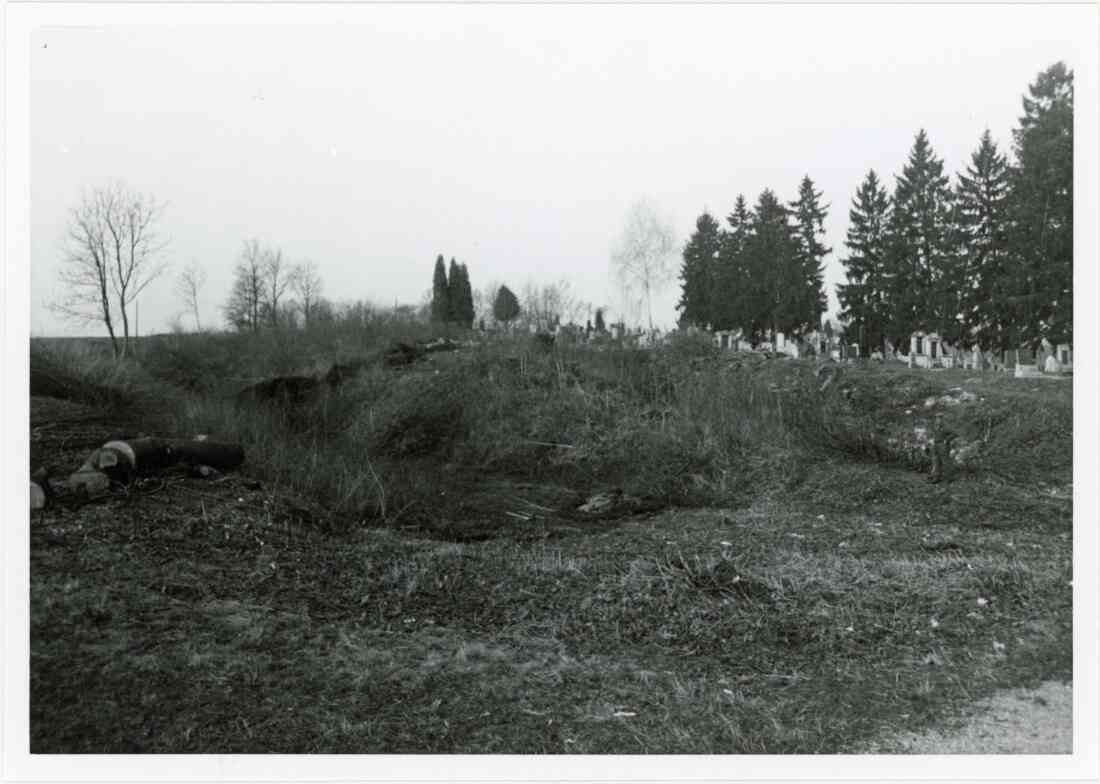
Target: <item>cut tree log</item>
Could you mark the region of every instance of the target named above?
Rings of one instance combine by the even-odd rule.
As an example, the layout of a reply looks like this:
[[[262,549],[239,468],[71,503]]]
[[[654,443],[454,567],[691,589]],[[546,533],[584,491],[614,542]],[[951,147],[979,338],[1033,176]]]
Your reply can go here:
[[[221,470],[226,470],[238,467],[244,462],[245,456],[242,446],[234,443],[211,441],[204,438],[200,439],[171,441],[169,444],[176,461],[187,465],[206,465]]]
[[[160,467],[169,463],[171,450],[163,440],[151,438],[136,438],[125,440],[114,440],[93,451],[77,471],[70,475],[67,484],[70,491],[90,495],[102,492],[108,489],[112,480],[124,483],[130,482],[138,471]]]
[[[67,489],[72,492],[90,496],[107,490],[110,485],[110,479],[105,473],[95,470],[79,470],[71,475],[67,481]]]
[[[78,470],[69,476],[65,486],[69,491],[91,495],[107,490],[112,482],[128,483],[139,473],[147,473],[177,464],[209,466],[221,470],[236,468],[244,462],[244,449],[238,444],[210,441],[203,435],[190,440],[169,440],[147,437],[110,441],[91,453]]]
[[[106,474],[113,480],[127,482],[139,471],[148,471],[164,467],[174,462],[171,448],[167,442],[161,439],[146,437],[123,440],[109,441],[90,455],[80,470],[85,471],[95,470]]]
[[[46,503],[46,496],[42,487],[32,480],[30,483],[30,509],[40,509],[44,507]]]

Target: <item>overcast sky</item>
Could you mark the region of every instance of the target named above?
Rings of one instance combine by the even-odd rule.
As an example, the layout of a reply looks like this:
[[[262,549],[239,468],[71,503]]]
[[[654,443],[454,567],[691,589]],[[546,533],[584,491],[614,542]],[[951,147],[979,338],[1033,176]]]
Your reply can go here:
[[[1090,6],[915,6],[379,5],[368,8],[369,25],[302,27],[275,26],[58,28],[38,29],[31,49],[31,334],[100,334],[62,321],[45,308],[59,293],[57,274],[67,216],[83,189],[116,177],[168,204],[162,221],[174,270],[149,288],[140,300],[142,332],[161,331],[181,308],[172,293],[174,273],[194,258],[209,271],[201,305],[205,322],[219,324],[236,257],[248,237],[280,247],[292,261],[314,260],[330,299],[418,302],[428,287],[437,253],[467,263],[475,289],[498,280],[519,290],[526,281],[569,280],[577,294],[595,304],[618,305],[608,260],[629,203],[647,196],[672,218],[681,244],[704,208],[723,218],[740,192],[752,203],[764,187],[791,201],[808,173],[829,203],[827,287],[834,307],[851,196],[871,167],[891,186],[922,126],[951,174],[965,167],[985,127],[1007,152],[1023,94],[1040,70],[1061,59],[1072,68],[1095,44],[1096,9]],[[679,286],[673,281],[655,304],[655,319],[672,325]]]

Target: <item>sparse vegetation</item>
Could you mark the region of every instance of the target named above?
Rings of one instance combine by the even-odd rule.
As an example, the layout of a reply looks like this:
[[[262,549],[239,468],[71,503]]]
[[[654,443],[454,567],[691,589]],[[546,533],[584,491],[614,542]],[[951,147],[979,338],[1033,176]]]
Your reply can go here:
[[[32,464],[65,472],[118,427],[213,433],[245,444],[246,469],[214,484],[178,476],[146,479],[96,505],[53,505],[31,517],[31,751],[35,752],[600,752],[805,753],[846,751],[883,731],[935,723],[953,706],[997,688],[1071,674],[1071,390],[1068,384],[965,373],[850,367],[823,391],[811,363],[715,352],[707,339],[685,333],[668,346],[643,350],[613,343],[540,346],[527,336],[481,338],[394,369],[382,361],[395,338],[428,337],[429,325],[381,319],[297,329],[143,339],[135,360],[121,363],[83,347],[31,342],[32,392],[99,405],[118,394],[128,402],[111,415],[50,429],[70,415],[43,397],[32,407]],[[293,411],[234,405],[233,395],[249,383],[278,374],[321,375],[336,362],[358,366],[358,374]],[[938,427],[956,433],[955,474],[930,485],[929,435]]]

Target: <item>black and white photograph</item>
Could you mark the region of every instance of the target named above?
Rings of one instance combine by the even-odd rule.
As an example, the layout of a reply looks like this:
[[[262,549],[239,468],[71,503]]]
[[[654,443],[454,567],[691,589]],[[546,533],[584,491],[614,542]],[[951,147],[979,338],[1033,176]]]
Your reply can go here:
[[[5,753],[79,779],[81,757],[157,766],[157,754],[228,760],[277,753],[301,763],[262,762],[272,779],[336,755],[371,755],[373,776],[413,754],[424,779],[524,755],[513,778],[651,779],[746,776],[739,764],[829,755],[896,773],[1095,770],[1097,532],[1084,533],[1086,409],[1097,245],[1097,68],[1100,9],[1094,4],[410,3],[343,4],[8,4],[6,154],[5,347],[5,538],[10,625],[8,705],[23,729],[5,731]]]

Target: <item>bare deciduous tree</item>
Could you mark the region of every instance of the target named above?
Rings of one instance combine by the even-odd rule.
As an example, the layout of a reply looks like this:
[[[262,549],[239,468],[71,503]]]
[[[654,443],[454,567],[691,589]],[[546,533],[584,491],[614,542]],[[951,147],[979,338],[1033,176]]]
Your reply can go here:
[[[675,232],[669,220],[659,213],[652,203],[644,199],[639,199],[632,204],[628,210],[622,233],[612,253],[612,268],[624,294],[624,304],[629,310],[633,303],[644,302],[647,310],[649,329],[653,332],[652,295],[672,280],[673,270],[672,261],[676,248]]]
[[[311,316],[314,322],[319,324],[330,323],[335,320],[335,307],[331,301],[323,297],[319,297],[313,306],[313,311]]]
[[[115,356],[128,354],[132,348],[128,308],[149,284],[166,270],[167,263],[160,258],[167,246],[167,240],[158,233],[158,223],[165,209],[151,196],[138,193],[121,181],[116,181],[83,193],[80,204],[72,210],[66,238],[66,254],[59,278],[67,288],[66,297],[52,305],[55,311],[69,318],[90,323],[102,322],[107,329]],[[117,328],[120,323],[122,328],[121,342]]]
[[[196,260],[192,259],[188,266],[180,272],[176,280],[175,292],[183,303],[185,312],[190,314],[194,319],[196,331],[201,331],[201,327],[199,303],[199,294],[207,279],[206,270],[200,266]]]
[[[264,324],[275,327],[293,321],[294,308],[284,300],[284,296],[296,279],[297,269],[288,263],[280,249],[262,246],[258,240],[253,239],[245,242],[235,270],[234,284],[229,299],[223,309],[228,322],[239,330],[258,331]]]
[[[523,290],[520,320],[537,331],[554,331],[560,323],[573,321],[587,306],[575,296],[568,281],[561,280],[554,283],[538,285],[532,282],[526,283]]]
[[[472,292],[475,314],[475,321],[480,322],[490,323],[494,320],[493,311],[494,302],[502,282],[498,280],[494,280],[482,288]]]
[[[294,279],[294,269],[290,268],[284,259],[281,249],[268,249],[265,253],[263,269],[265,288],[265,309],[267,317],[271,325],[277,327],[285,309],[281,309],[281,300]]]
[[[298,303],[303,319],[303,326],[309,327],[316,314],[317,306],[321,297],[322,287],[322,280],[317,269],[315,262],[308,260],[296,266],[291,279],[292,288],[298,298]]]
[[[258,331],[261,324],[265,294],[264,275],[264,262],[265,252],[258,240],[254,239],[245,242],[234,273],[234,284],[224,310],[227,321],[238,330]]]

